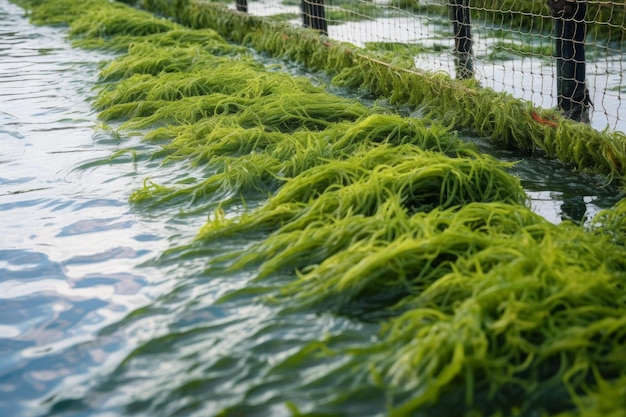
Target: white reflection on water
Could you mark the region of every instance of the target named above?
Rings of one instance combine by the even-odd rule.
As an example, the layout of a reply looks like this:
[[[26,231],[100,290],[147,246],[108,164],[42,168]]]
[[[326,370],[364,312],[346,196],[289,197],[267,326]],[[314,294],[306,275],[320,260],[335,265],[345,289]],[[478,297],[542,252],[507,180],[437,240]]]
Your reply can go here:
[[[129,207],[128,198],[130,192],[140,186],[145,173],[134,164],[100,163],[116,151],[134,145],[99,130],[95,112],[88,103],[101,61],[111,58],[101,51],[93,52],[70,48],[64,28],[32,27],[23,16],[24,11],[4,0],[0,0],[0,117],[0,408],[5,416],[38,415],[41,404],[48,394],[73,380],[88,381],[108,363],[112,366],[131,348],[137,335],[129,334],[125,340],[98,338],[98,332],[154,299],[168,281],[158,269],[138,266],[169,247],[167,223],[172,214],[143,218]],[[187,235],[182,227],[178,233],[189,238],[198,228],[192,224]]]
[[[38,415],[43,400],[59,393],[78,402],[93,392],[87,407],[122,408],[139,398],[145,408],[176,405],[176,393],[210,404],[218,413],[220,407],[240,403],[254,387],[259,397],[284,402],[273,382],[254,375],[295,353],[304,341],[316,341],[331,331],[356,333],[353,338],[369,339],[374,327],[331,316],[277,318],[276,313],[261,305],[242,305],[232,311],[214,304],[215,299],[239,287],[253,276],[217,277],[174,284],[172,277],[199,267],[193,259],[182,259],[168,270],[138,266],[176,243],[189,241],[204,221],[204,216],[176,218],[177,209],[141,213],[128,207],[128,193],[141,186],[144,176],[172,175],[148,164],[102,162],[118,150],[140,145],[137,139],[121,140],[98,129],[94,113],[85,98],[91,95],[100,60],[108,58],[101,52],[90,52],[69,48],[62,29],[30,26],[18,8],[0,0],[0,157],[0,403],[0,408],[8,415]],[[321,373],[330,371],[326,365],[311,369],[308,380],[296,374],[285,374],[285,390],[300,383],[310,393]],[[197,377],[207,391],[222,396],[217,400],[182,389],[196,381]],[[557,213],[559,196],[545,209]],[[109,374],[122,389],[110,388]],[[116,374],[121,361],[126,365]],[[539,191],[537,200],[546,196]],[[143,312],[130,315],[147,306]]]

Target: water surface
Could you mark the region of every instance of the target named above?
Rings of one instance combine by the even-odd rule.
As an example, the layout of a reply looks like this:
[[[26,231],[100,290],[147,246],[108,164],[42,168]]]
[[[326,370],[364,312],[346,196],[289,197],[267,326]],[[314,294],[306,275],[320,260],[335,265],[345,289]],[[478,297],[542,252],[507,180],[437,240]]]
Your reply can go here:
[[[19,7],[0,0],[0,179],[0,408],[6,416],[214,415],[225,410],[225,415],[291,415],[286,402],[293,401],[304,411],[315,409],[358,415],[385,415],[384,393],[342,371],[346,358],[334,357],[316,360],[298,355],[301,350],[323,339],[335,346],[361,346],[378,339],[379,324],[314,312],[293,312],[283,306],[261,302],[256,295],[263,292],[251,269],[232,274],[218,257],[233,251],[245,249],[262,236],[205,243],[202,247],[186,247],[210,212],[196,212],[173,204],[150,208],[129,205],[128,197],[148,176],[158,182],[170,182],[195,174],[183,166],[163,166],[145,157],[151,149],[137,136],[121,135],[100,125],[90,103],[100,62],[113,57],[105,52],[72,49],[63,28],[30,26]],[[467,138],[502,159],[521,161],[511,172],[521,177],[537,211],[555,223],[568,216],[580,221],[613,202],[615,192],[598,187],[599,178],[577,175],[557,162],[490,147],[484,140]],[[263,285],[278,285],[292,276],[275,276]],[[342,400],[349,394],[355,401]]]
[[[106,366],[128,341],[100,343],[96,332],[152,300],[166,278],[157,269],[136,267],[168,247],[167,218],[140,216],[128,207],[128,194],[141,182],[137,166],[129,163],[103,163],[117,150],[128,145],[113,134],[99,130],[95,114],[88,102],[101,60],[109,58],[106,54],[86,52],[69,46],[62,28],[34,27],[25,20],[21,9],[3,0],[0,4],[0,114],[0,331],[0,408],[6,416],[27,415],[37,408],[37,403],[65,383]]]

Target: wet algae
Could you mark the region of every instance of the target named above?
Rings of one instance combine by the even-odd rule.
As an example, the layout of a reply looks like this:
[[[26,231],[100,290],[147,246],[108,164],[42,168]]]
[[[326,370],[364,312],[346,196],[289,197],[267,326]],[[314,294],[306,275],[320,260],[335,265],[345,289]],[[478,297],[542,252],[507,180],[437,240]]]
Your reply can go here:
[[[308,80],[259,64],[245,48],[227,43],[211,29],[192,29],[121,4],[105,1],[35,0],[17,2],[27,8],[35,22],[67,25],[76,45],[118,51],[122,55],[103,66],[94,103],[102,118],[121,132],[137,132],[162,147],[149,156],[165,164],[180,164],[196,174],[175,184],[157,184],[147,179],[143,188],[132,192],[131,202],[150,211],[165,203],[210,214],[190,249],[247,237],[251,243],[214,261],[234,272],[253,269],[251,284],[263,288],[252,302],[269,303],[290,312],[326,312],[380,325],[381,335],[367,344],[345,346],[322,340],[302,346],[274,368],[297,367],[310,360],[341,364],[330,373],[344,394],[320,403],[320,409],[301,410],[297,399],[284,398],[293,415],[316,415],[325,411],[349,416],[354,392],[382,391],[388,416],[430,415],[621,416],[626,408],[626,263],[624,202],[600,213],[588,227],[568,222],[555,225],[529,210],[520,181],[505,171],[508,165],[481,153],[458,138],[448,119],[401,117],[390,108],[335,96]],[[237,415],[237,406],[224,407],[219,415]],[[241,201],[251,202],[241,212],[231,211]],[[344,72],[343,83],[356,83]]]
[[[534,152],[556,158],[578,170],[592,170],[623,179],[626,165],[626,135],[618,131],[598,131],[587,125],[573,122],[561,116],[557,111],[542,109],[509,94],[497,92],[489,88],[481,88],[475,80],[460,81],[451,79],[447,74],[425,71],[387,60],[376,53],[318,36],[314,32],[306,31],[258,17],[233,12],[218,4],[193,0],[129,0],[132,4],[169,17],[189,27],[214,29],[229,40],[250,46],[256,50],[300,63],[311,69],[324,71],[332,76],[334,84],[363,91],[378,97],[384,97],[394,104],[408,105],[447,124],[490,140],[499,145]]]

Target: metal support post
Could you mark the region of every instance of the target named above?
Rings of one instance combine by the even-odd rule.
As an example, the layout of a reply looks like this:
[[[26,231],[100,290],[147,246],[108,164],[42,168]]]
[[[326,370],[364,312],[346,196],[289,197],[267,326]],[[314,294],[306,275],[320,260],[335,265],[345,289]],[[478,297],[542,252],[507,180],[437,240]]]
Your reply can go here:
[[[247,13],[248,9],[247,4],[247,0],[236,0],[236,10],[245,13]]]
[[[302,0],[303,25],[316,30],[324,35],[328,35],[327,22],[325,17],[324,0]]]
[[[471,33],[470,11],[469,6],[469,0],[449,0],[450,11],[450,15],[453,26],[455,41],[455,58],[457,74],[457,78],[464,79],[473,78],[475,73],[474,69],[473,48],[473,43]]]
[[[585,0],[547,0],[555,23],[555,47],[557,82],[558,107],[566,118],[585,123],[590,123],[589,110],[591,103],[586,83],[585,43],[586,29],[586,24],[585,20],[587,5]]]

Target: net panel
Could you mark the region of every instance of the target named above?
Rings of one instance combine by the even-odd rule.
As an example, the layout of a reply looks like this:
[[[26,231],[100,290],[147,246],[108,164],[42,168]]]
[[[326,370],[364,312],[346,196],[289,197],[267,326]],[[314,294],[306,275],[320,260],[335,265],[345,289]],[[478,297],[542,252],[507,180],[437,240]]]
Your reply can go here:
[[[248,0],[247,13],[290,22],[296,25],[311,25],[311,19],[318,19],[320,15],[311,15],[311,7],[322,6],[328,37],[364,48],[399,66],[417,70],[442,71],[455,78],[474,77],[484,87],[508,93],[544,108],[560,108],[565,101],[588,108],[588,119],[594,128],[626,132],[626,115],[622,107],[622,99],[626,91],[624,80],[624,54],[626,47],[626,1],[518,0],[303,0]],[[571,37],[577,31],[575,23],[585,30],[581,42]],[[582,21],[566,13],[575,12],[584,5]],[[566,10],[557,16],[550,4]]]

